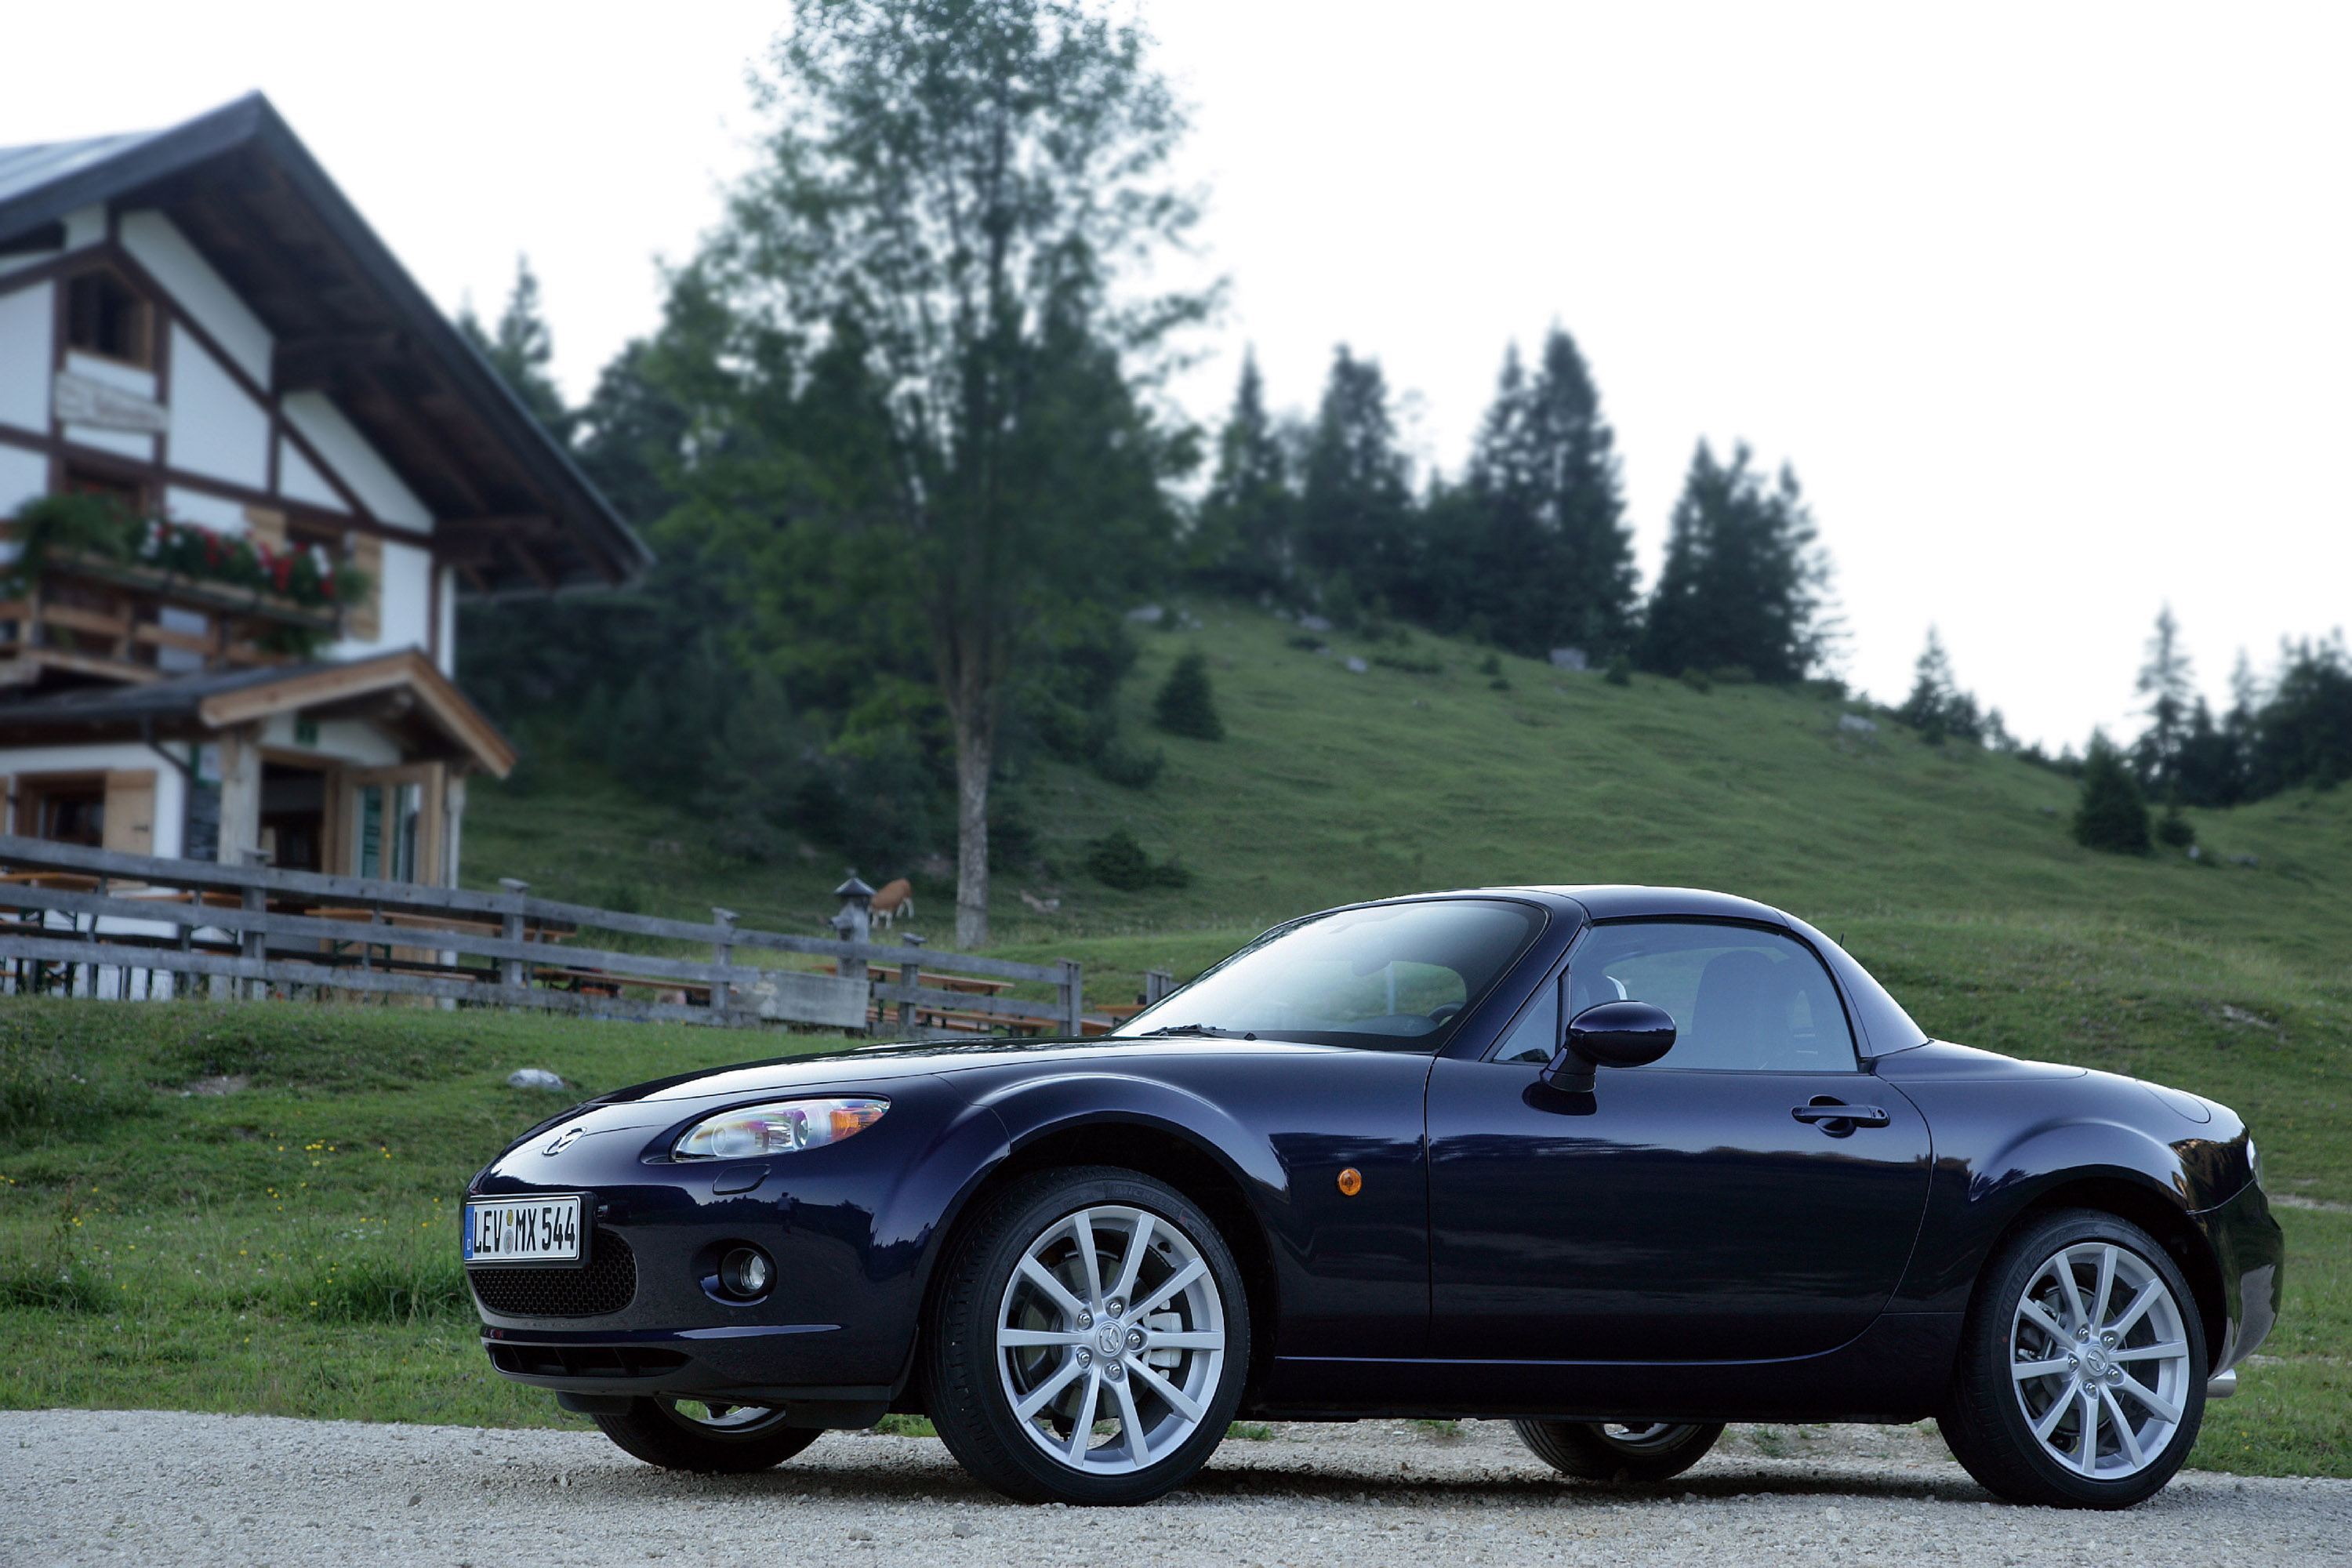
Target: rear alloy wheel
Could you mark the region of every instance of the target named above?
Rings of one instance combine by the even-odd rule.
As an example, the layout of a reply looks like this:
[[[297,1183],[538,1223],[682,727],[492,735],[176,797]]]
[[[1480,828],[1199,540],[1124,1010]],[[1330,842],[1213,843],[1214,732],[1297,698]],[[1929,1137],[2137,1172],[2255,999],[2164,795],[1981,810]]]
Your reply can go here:
[[[1525,1446],[1561,1473],[1585,1480],[1654,1483],[1673,1478],[1690,1468],[1711,1449],[1724,1429],[1721,1424],[1604,1423],[1521,1419],[1512,1423]]]
[[[2071,1210],[2038,1223],[2000,1249],[1987,1268],[1966,1328],[1960,1369],[1941,1426],[1955,1454],[1981,1485],[2012,1501],[2061,1507],[2122,1508],[2137,1503],[2162,1488],[2184,1461],[2201,1423],[2208,1366],[2200,1321],[2179,1268],[2148,1234],[2114,1215]]]
[[[639,1397],[623,1413],[595,1413],[592,1418],[612,1441],[636,1458],[663,1468],[699,1472],[743,1473],[764,1469],[797,1456],[821,1436],[819,1429],[785,1426],[783,1409],[662,1397]]]
[[[1248,1359],[1248,1311],[1232,1255],[1208,1216],[1175,1189],[1141,1174],[1108,1167],[1040,1173],[1006,1189],[962,1237],[937,1300],[929,1344],[932,1418],[948,1447],[978,1479],[1019,1500],[1118,1505],[1150,1500],[1189,1479],[1217,1447],[1236,1407]]]

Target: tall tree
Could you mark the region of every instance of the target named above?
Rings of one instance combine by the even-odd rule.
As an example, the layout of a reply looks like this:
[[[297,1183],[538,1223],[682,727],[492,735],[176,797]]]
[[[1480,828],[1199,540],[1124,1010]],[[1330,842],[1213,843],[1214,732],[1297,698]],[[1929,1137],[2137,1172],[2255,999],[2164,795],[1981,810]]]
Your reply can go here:
[[[1297,505],[1289,451],[1265,403],[1263,381],[1253,352],[1245,354],[1232,409],[1217,440],[1215,471],[1199,510],[1199,523],[1192,551],[1193,570],[1209,583],[1232,592],[1291,597],[1296,591]]]
[[[2116,853],[2146,854],[2151,847],[2149,816],[2143,795],[2124,758],[2102,731],[2094,733],[2084,763],[2077,808],[2072,825],[2074,838],[2084,847]]]
[[[1751,453],[1742,443],[1726,466],[1700,441],[1673,515],[1666,555],[1649,609],[1639,657],[1644,667],[1662,673],[1742,667],[1761,681],[1786,682],[1802,679],[1821,659],[1829,631],[1822,616],[1830,567],[1792,471],[1785,466],[1771,486],[1750,468]]]
[[[569,442],[572,430],[572,419],[549,371],[552,353],[551,333],[541,314],[539,282],[526,258],[518,256],[516,280],[494,330],[486,330],[469,304],[460,310],[457,323],[462,334],[480,352],[533,416],[561,441]]]
[[[1904,704],[1896,710],[1899,718],[1916,731],[1922,740],[1937,745],[1949,736],[1976,742],[1985,738],[1988,726],[1973,696],[1958,689],[1947,652],[1935,627],[1930,627],[1923,652],[1915,665],[1915,685]]]
[[[1475,563],[1476,610],[1505,643],[1532,654],[1566,641],[1602,654],[1626,642],[1634,609],[1634,570],[1612,429],[1600,416],[1598,393],[1574,340],[1556,326],[1548,334],[1536,374],[1526,375],[1515,346],[1507,353],[1494,400],[1478,434],[1465,478],[1477,536],[1465,555]]]
[[[2179,625],[2168,603],[2161,610],[2147,648],[2147,660],[2137,677],[2136,692],[2149,699],[2146,712],[2149,726],[2133,745],[2132,760],[2139,783],[2152,796],[2179,805],[2181,750],[2191,730],[2194,700],[2190,659],[2181,645]]]
[[[1163,80],[1147,65],[1145,36],[1075,0],[798,0],[762,96],[775,121],[762,163],[737,192],[707,260],[715,285],[740,320],[856,362],[887,429],[887,485],[840,521],[869,555],[887,554],[895,595],[908,604],[954,736],[959,832],[957,942],[972,947],[988,940],[989,795],[1004,699],[1060,606],[1079,593],[1112,599],[1137,590],[1163,559],[1171,522],[1160,483],[1190,455],[1138,396],[1136,362],[1206,311],[1202,295],[1134,296],[1126,286],[1194,222],[1193,204],[1162,181],[1184,121]]]
[[[1345,613],[1359,600],[1384,595],[1410,574],[1409,530],[1412,509],[1410,461],[1398,444],[1385,379],[1376,361],[1355,358],[1346,344],[1337,348],[1305,457],[1300,525],[1300,548]]]

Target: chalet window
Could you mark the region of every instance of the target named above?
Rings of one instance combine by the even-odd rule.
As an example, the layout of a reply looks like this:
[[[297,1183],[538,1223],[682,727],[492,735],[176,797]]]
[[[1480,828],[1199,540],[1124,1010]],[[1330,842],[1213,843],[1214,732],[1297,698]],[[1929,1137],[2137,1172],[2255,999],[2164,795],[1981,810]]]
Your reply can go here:
[[[67,295],[67,341],[72,349],[141,366],[152,363],[152,308],[114,272],[101,269],[80,275],[68,282]]]
[[[103,847],[107,796],[106,782],[102,774],[80,777],[20,781],[18,803],[20,829],[39,839]]]

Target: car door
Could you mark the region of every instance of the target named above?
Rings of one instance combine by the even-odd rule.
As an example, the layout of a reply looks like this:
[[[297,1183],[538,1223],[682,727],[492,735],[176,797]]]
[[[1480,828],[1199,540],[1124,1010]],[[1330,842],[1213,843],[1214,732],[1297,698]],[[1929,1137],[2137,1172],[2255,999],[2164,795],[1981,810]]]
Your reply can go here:
[[[1842,999],[1818,957],[1787,932],[1752,925],[1684,921],[1602,922],[1580,936],[1561,980],[1539,992],[1484,1059],[1438,1059],[1429,1088],[1433,1357],[1590,1362],[1764,1360],[1826,1352],[1859,1333],[1883,1308],[1906,1266],[1925,1205],[1931,1148],[1925,1121],[1900,1093],[1861,1069]],[[1676,1018],[1676,1046],[1650,1068],[1600,1070],[1591,1094],[1556,1091],[1539,1079],[1566,1016],[1603,1000],[1651,1001]],[[1838,1104],[1856,1107],[1855,1120],[1823,1116]]]

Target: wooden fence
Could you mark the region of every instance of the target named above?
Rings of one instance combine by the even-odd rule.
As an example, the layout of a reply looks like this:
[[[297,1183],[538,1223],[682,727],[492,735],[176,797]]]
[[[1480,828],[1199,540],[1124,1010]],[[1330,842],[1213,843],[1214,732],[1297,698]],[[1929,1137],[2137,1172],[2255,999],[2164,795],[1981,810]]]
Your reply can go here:
[[[836,924],[845,940],[745,930],[724,910],[707,925],[533,898],[520,882],[497,893],[142,856],[0,834],[0,992],[137,998],[370,994],[614,1017],[736,1026],[783,1022],[865,1031],[878,1003],[895,1036],[968,1034],[1001,1027],[1076,1037],[1103,1025],[1084,1016],[1082,966],[1074,960],[1043,965],[869,941],[862,905],[854,895]],[[593,946],[584,937],[594,931],[708,948],[708,960]],[[820,955],[833,960],[829,974],[738,961],[754,952]],[[1054,986],[1052,1002],[996,994],[1024,984]]]

